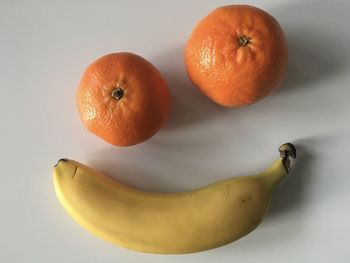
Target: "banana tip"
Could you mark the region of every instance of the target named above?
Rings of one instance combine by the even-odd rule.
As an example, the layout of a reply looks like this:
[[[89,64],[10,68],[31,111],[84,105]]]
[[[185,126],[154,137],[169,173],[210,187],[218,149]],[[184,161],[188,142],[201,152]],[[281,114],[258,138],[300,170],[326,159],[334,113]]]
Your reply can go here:
[[[61,160],[60,158],[54,166],[55,168],[59,163],[60,162],[62,161],[63,162],[68,162],[68,159],[66,158],[61,158]]]

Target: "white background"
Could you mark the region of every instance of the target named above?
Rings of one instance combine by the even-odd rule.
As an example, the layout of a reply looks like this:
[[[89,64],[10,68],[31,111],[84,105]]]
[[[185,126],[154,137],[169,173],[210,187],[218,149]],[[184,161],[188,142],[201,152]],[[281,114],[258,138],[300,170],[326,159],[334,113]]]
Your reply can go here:
[[[214,8],[234,1],[19,1],[1,0],[0,5],[0,126],[1,144],[0,223],[0,261],[5,263],[30,262],[153,262],[349,262],[350,224],[350,117],[350,51],[350,4],[347,0],[324,1],[246,1],[270,12],[280,22],[288,39],[290,60],[286,79],[281,89],[262,101],[251,106],[237,109],[223,108],[211,102],[191,85],[184,70],[183,55],[184,44],[196,22]],[[124,182],[143,189],[157,191],[178,191],[191,189],[233,176],[250,174],[265,168],[278,156],[277,147],[288,140],[295,143],[299,151],[298,163],[293,175],[283,182],[275,194],[270,212],[263,223],[253,232],[239,241],[214,250],[187,255],[171,256],[144,254],[119,248],[96,238],[76,224],[66,213],[58,202],[53,189],[51,170],[58,158],[65,157],[75,159],[94,167]],[[149,141],[133,147],[119,148],[111,146],[88,132],[80,122],[75,105],[75,94],[78,82],[86,66],[92,61],[105,54],[119,51],[130,51],[141,55],[158,67],[168,81],[172,96],[172,113],[165,127]]]

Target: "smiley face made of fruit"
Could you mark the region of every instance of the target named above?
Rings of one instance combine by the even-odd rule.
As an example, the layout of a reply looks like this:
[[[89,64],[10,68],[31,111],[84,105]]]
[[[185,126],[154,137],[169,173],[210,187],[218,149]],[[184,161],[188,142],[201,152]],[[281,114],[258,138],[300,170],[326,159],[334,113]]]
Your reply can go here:
[[[59,200],[68,213],[82,226],[100,238],[129,249],[150,253],[175,254],[196,252],[218,247],[236,240],[247,234],[257,227],[267,212],[274,189],[291,169],[291,159],[296,158],[296,149],[291,143],[285,143],[279,149],[280,157],[263,172],[249,176],[232,178],[190,191],[175,193],[160,193],[146,192],[123,184],[77,161],[66,159],[60,159],[53,169],[54,187]],[[276,20],[263,10],[250,6],[235,5],[217,8],[199,22],[193,31],[185,47],[185,62],[188,75],[195,86],[216,103],[228,107],[236,107],[252,104],[264,98],[279,86],[284,76],[287,65],[287,44],[282,30]],[[138,144],[152,137],[162,126],[168,117],[170,109],[170,94],[165,80],[160,73],[150,62],[135,54],[123,52],[106,55],[93,62],[86,70],[79,84],[76,102],[81,119],[87,129],[109,143],[118,146],[128,146]]]

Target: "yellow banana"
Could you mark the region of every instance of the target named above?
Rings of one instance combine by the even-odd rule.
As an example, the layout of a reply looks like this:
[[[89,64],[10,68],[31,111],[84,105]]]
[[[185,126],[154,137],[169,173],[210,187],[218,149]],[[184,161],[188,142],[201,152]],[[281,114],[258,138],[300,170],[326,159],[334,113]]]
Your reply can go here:
[[[261,222],[269,206],[273,189],[286,175],[290,169],[290,158],[296,158],[296,152],[294,146],[288,143],[280,147],[281,157],[271,166],[261,173],[253,176],[237,177],[209,185],[192,191],[175,193],[158,193],[142,191],[122,184],[76,161],[65,159],[59,160],[53,171],[54,185],[57,196],[65,209],[80,225],[101,238],[126,248],[143,252],[168,254],[189,253],[210,249],[229,243],[249,233]]]

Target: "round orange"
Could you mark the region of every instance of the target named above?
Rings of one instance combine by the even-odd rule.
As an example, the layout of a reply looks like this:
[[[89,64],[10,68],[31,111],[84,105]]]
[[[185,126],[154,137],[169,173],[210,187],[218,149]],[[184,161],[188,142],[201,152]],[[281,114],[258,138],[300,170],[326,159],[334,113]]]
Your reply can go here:
[[[198,23],[188,41],[185,50],[185,61],[188,74],[192,82],[206,95],[218,104],[230,107],[246,105],[256,102],[268,95],[279,86],[285,74],[287,63],[287,43],[283,32],[277,21],[270,15],[264,11],[255,7],[244,5],[231,5],[215,9],[211,13]]]
[[[83,75],[77,93],[77,105],[80,116],[83,123],[90,131],[109,143],[119,146],[128,146],[140,143],[150,138],[161,128],[168,116],[170,107],[170,97],[167,85],[160,72],[149,62],[140,56],[130,53],[114,53],[102,57],[90,64]]]

